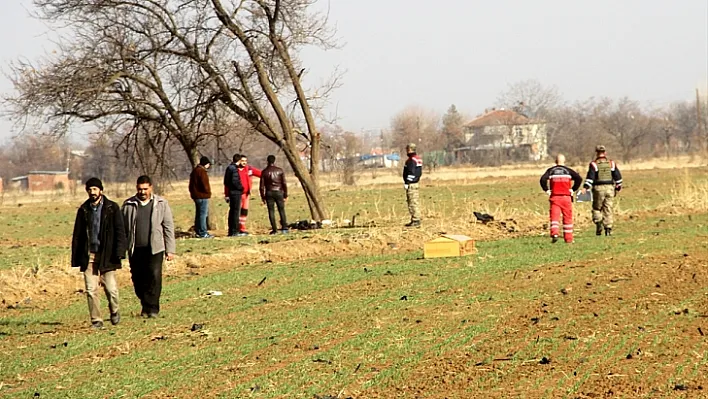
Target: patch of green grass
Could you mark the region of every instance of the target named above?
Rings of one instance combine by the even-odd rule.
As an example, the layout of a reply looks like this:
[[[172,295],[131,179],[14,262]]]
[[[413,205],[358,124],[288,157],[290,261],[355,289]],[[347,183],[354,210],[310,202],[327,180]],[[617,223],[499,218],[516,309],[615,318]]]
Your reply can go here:
[[[592,320],[606,332],[614,319],[573,313],[573,303],[556,309],[560,318],[537,340],[539,333],[531,329],[511,338],[499,337],[500,323],[526,322],[506,319],[506,309],[531,309],[566,286],[581,286],[589,275],[607,273],[615,265],[626,265],[655,257],[705,253],[707,243],[699,238],[708,224],[708,214],[702,213],[690,216],[657,216],[618,220],[613,238],[595,237],[593,231],[578,230],[575,245],[552,244],[545,235],[477,242],[478,255],[464,258],[422,259],[420,251],[339,258],[332,256],[299,262],[240,265],[199,276],[175,276],[164,281],[162,319],[145,320],[135,317],[140,307],[130,287],[121,287],[122,325],[91,332],[84,297],[78,294],[69,306],[6,311],[0,324],[0,398],[31,397],[36,392],[51,398],[134,397],[310,397],[317,395],[335,395],[341,390],[395,392],[424,370],[429,361],[468,351],[474,355],[460,367],[472,367],[471,362],[486,362],[498,355],[495,343],[504,338],[516,349],[512,362],[494,363],[499,374],[480,375],[468,384],[486,390],[527,368],[527,360],[549,355],[554,365],[586,358],[590,360],[576,369],[579,375],[558,380],[549,389],[536,373],[516,380],[514,389],[546,390],[549,395],[580,390],[605,359],[619,358],[649,335],[632,333],[633,325],[616,328],[617,336],[608,335],[584,342],[565,342],[564,332]],[[463,215],[472,206],[500,207],[518,201],[530,213],[545,208],[547,199],[535,192],[536,179],[520,179],[498,184],[479,184],[446,188],[423,187],[426,199],[441,215]],[[300,234],[285,236],[255,236],[242,239],[178,240],[180,254],[216,255],[249,248],[263,240],[299,243]],[[401,190],[384,188],[377,192],[341,191],[327,206],[343,214],[357,211],[383,217],[383,197],[391,204]],[[15,258],[4,257],[0,267],[27,267],[36,255],[45,262],[67,256],[67,249],[56,245],[57,237],[44,237],[53,244],[12,248],[0,246],[0,251],[18,251]],[[684,320],[666,320],[664,308],[650,311],[642,320],[654,320],[669,343],[655,342],[657,348],[681,339],[673,327]],[[673,352],[680,366],[674,377],[697,375],[706,363],[706,357],[693,361]],[[189,201],[174,201],[176,217],[186,224],[192,211]],[[693,306],[705,296],[705,288],[669,305]],[[660,200],[636,198],[628,194],[636,209],[647,209]],[[648,172],[636,175],[649,185],[657,176]],[[597,286],[595,297],[613,293],[609,287]],[[6,236],[11,240],[24,240],[29,231]],[[253,211],[252,219],[264,218],[264,210]],[[209,290],[223,291],[223,296],[206,296]],[[203,324],[201,331],[190,331],[194,323]],[[670,381],[657,374],[655,384]],[[225,213],[225,203],[215,207]]]

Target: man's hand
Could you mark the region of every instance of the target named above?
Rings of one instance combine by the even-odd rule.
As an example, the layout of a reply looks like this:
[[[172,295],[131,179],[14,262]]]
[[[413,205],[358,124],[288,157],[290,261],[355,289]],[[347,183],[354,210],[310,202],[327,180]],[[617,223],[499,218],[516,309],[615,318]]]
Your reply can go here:
[[[549,196],[551,196],[551,192],[552,194],[551,190],[546,190],[546,194]]]
[[[229,197],[225,197],[225,201],[228,205],[230,203],[230,199]]]
[[[585,195],[587,194],[587,189],[588,188],[584,187],[582,189],[582,194]]]
[[[283,200],[285,202],[287,202],[288,198],[286,197],[284,197]]]
[[[622,186],[620,185],[616,185],[615,187],[615,191],[618,192],[620,192],[622,188]]]
[[[168,261],[172,261],[174,259],[175,255],[172,253],[168,253],[166,256],[166,260]]]
[[[408,184],[404,184],[404,189],[406,189],[406,191],[409,187],[409,185]]]

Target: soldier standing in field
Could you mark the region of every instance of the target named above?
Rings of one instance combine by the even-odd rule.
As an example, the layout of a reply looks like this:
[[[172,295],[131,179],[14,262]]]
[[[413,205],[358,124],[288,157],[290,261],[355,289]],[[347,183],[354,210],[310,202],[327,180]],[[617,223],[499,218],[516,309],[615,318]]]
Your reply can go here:
[[[559,153],[556,158],[556,165],[548,169],[542,176],[540,180],[540,184],[543,190],[549,195],[550,209],[550,232],[553,244],[558,241],[559,236],[561,213],[563,220],[563,235],[566,243],[573,243],[573,212],[572,199],[573,193],[581,187],[582,183],[582,177],[572,169],[564,165],[565,161],[565,156]]]
[[[406,195],[407,203],[411,218],[411,221],[404,226],[409,227],[419,227],[421,223],[419,196],[419,181],[421,177],[423,164],[422,159],[416,154],[416,145],[412,143],[406,146],[406,150],[408,158],[404,164],[403,173],[404,187],[406,191]]]
[[[596,148],[596,159],[590,163],[587,174],[583,190],[583,194],[588,189],[592,189],[593,205],[592,215],[593,221],[596,225],[596,235],[601,237],[604,226],[605,236],[611,236],[613,227],[613,200],[616,195],[622,188],[623,181],[620,171],[615,162],[607,158],[606,153],[606,149],[604,145],[598,145]]]

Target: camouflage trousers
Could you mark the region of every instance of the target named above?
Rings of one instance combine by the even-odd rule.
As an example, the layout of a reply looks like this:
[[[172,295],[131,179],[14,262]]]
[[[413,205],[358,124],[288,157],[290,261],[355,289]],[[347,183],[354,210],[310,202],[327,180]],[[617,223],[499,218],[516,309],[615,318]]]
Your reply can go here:
[[[592,192],[593,199],[592,214],[593,223],[603,223],[604,227],[608,228],[612,228],[613,224],[613,203],[615,195],[615,189],[613,185],[608,184],[604,185],[594,186]]]
[[[412,222],[416,222],[420,221],[420,211],[419,190],[419,186],[418,182],[413,184],[408,184],[408,188],[406,190],[406,196],[409,213],[410,213]]]

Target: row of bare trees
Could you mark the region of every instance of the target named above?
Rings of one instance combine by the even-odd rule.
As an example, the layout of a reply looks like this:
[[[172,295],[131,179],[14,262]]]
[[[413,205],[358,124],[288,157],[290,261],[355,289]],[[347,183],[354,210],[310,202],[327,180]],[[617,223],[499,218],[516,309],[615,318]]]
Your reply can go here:
[[[577,161],[584,161],[593,154],[594,147],[600,143],[609,147],[616,158],[628,161],[639,158],[668,157],[684,154],[708,155],[708,103],[700,98],[675,103],[660,107],[647,107],[632,99],[591,98],[573,103],[566,103],[555,88],[546,88],[534,80],[515,83],[498,97],[496,107],[513,110],[536,121],[545,122],[548,135],[549,154],[560,152]],[[461,114],[453,104],[442,117],[430,110],[415,106],[407,107],[392,117],[390,129],[386,132],[391,138],[394,148],[401,149],[408,143],[418,143],[421,152],[450,151],[465,146],[465,126],[472,118]]]

